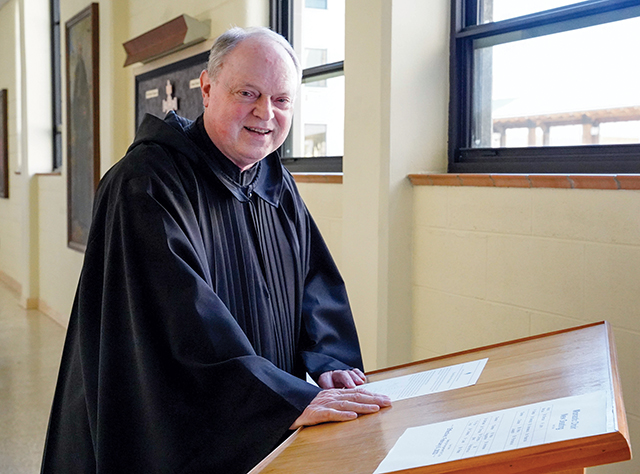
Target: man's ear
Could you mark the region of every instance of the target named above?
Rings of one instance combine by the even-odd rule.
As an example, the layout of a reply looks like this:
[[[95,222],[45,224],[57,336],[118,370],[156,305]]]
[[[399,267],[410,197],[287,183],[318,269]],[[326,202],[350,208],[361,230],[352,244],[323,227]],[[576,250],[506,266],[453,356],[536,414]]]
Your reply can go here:
[[[207,70],[203,70],[200,76],[200,84],[204,107],[208,106],[210,96],[211,82]]]

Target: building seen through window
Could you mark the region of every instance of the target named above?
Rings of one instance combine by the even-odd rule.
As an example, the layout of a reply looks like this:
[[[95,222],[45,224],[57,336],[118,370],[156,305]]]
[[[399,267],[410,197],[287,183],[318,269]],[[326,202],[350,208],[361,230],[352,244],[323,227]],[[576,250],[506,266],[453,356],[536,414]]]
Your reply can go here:
[[[293,119],[292,130],[283,147],[282,154],[285,164],[291,169],[293,163],[296,171],[340,171],[344,146],[344,30],[345,0],[294,0],[289,2],[291,11],[287,11],[292,19],[292,31],[289,38],[301,61],[303,69],[303,82],[299,92]]]
[[[480,121],[491,120],[492,128],[491,147],[538,146],[635,143],[640,143],[640,68],[629,56],[628,44],[640,44],[640,18],[633,18],[606,24],[477,49],[478,62],[485,67],[478,70],[477,82],[490,81],[491,97],[491,108],[481,100],[476,105],[474,119]],[[530,5],[508,0],[493,0],[493,14],[503,18],[519,13],[515,7]],[[488,146],[480,131],[474,138],[474,146]],[[475,130],[482,131],[486,127],[478,126]]]
[[[304,156],[311,156],[315,157],[320,156],[326,156],[326,134],[327,126],[323,124],[305,124],[305,149]]]

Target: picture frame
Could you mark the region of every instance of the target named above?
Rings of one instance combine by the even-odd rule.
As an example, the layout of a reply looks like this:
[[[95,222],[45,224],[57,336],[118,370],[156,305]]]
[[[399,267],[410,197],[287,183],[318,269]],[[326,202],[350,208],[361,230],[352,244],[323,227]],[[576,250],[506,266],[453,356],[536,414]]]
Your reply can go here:
[[[200,74],[207,66],[209,50],[136,76],[135,81],[135,100],[136,104],[135,125],[136,131],[147,113],[163,119],[167,112],[166,104],[171,97],[174,101],[175,109],[179,116],[192,120],[196,119],[204,110],[199,81]],[[170,84],[171,90],[166,86]],[[171,96],[167,93],[171,91]]]
[[[9,198],[9,170],[8,147],[8,90],[3,88],[0,92],[0,198]]]
[[[67,199],[68,247],[80,251],[85,251],[87,243],[92,214],[93,198],[100,178],[99,63],[99,9],[97,3],[93,3],[66,22],[66,92],[67,170]]]

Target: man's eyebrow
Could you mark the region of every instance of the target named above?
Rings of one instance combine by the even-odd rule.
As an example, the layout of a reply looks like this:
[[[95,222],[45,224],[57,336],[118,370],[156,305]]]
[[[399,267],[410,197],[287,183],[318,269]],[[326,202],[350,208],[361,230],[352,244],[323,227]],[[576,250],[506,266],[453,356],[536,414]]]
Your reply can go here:
[[[263,90],[256,84],[250,82],[246,82],[238,86],[237,89],[241,89],[246,88],[253,89],[259,91]],[[272,94],[272,96],[281,96],[292,97],[296,94],[295,93],[291,93],[283,90],[283,91]]]

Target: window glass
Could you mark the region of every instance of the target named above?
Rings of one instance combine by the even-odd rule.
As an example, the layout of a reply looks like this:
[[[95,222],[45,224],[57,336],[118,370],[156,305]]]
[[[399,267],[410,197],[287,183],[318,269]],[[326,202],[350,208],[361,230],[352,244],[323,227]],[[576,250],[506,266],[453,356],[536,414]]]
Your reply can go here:
[[[344,149],[344,75],[328,78],[321,77],[318,81],[305,82],[300,89],[293,121],[293,127],[284,147],[284,157],[293,157],[342,156]],[[320,140],[319,135],[323,136],[323,145],[317,146]],[[323,82],[326,86],[318,87],[316,82]],[[309,147],[309,140],[313,141],[314,145]],[[319,154],[321,150],[323,154]]]
[[[327,9],[327,0],[305,0],[305,7],[308,8],[323,9]]]
[[[325,63],[331,63],[344,60],[344,34],[345,0],[330,0],[326,2],[326,8],[310,7],[305,6],[305,2],[301,0],[294,0],[294,23],[293,27],[294,33],[293,45],[299,57],[304,60],[306,49],[317,49],[326,51]],[[313,67],[305,65],[303,67]]]
[[[303,68],[306,69],[308,68],[322,65],[327,64],[327,49],[321,48],[305,48],[302,60]]]
[[[335,67],[331,66],[344,61],[344,30],[345,0],[327,0],[323,2],[304,0],[295,0],[293,4],[293,45],[302,63],[303,70],[303,83],[298,94],[291,132],[283,148],[283,158],[318,157],[321,149],[328,156],[342,156],[344,139],[344,75],[342,65]],[[320,145],[319,137],[323,134],[324,143]],[[317,132],[319,127],[324,127],[323,132]],[[329,67],[327,71],[321,70],[324,66]]]
[[[543,11],[577,3],[581,1],[570,0],[481,0],[479,3],[479,11],[480,23],[489,23],[513,18],[529,14]]]
[[[640,44],[640,16],[620,21],[476,49],[475,56],[472,138],[472,147],[571,146],[593,144],[617,144],[640,143],[640,70],[629,45]]]

